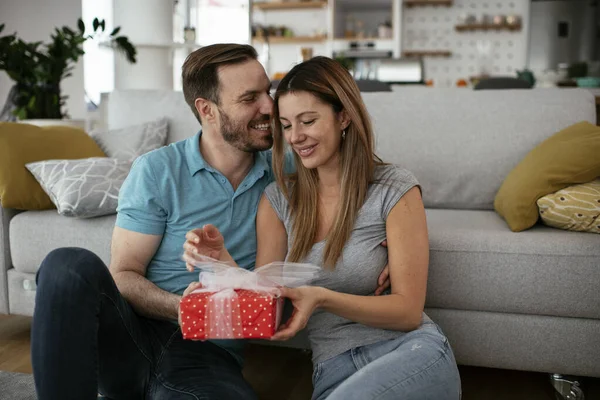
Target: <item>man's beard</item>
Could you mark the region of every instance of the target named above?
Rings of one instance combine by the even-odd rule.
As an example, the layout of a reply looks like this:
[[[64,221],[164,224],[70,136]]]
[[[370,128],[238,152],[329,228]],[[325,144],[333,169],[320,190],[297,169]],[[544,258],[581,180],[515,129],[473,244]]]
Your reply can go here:
[[[254,153],[255,152],[267,150],[272,147],[273,141],[273,136],[257,138],[253,138],[248,129],[248,126],[231,118],[220,107],[219,109],[221,116],[221,132],[224,140],[234,147],[242,151]],[[265,115],[260,122],[269,123],[270,119],[268,115]]]

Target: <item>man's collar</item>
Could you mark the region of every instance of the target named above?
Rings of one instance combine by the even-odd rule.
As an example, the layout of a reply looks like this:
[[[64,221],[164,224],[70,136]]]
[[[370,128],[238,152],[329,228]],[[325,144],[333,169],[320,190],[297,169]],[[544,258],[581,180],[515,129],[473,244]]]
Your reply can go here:
[[[201,129],[197,134],[192,137],[187,139],[185,153],[186,151],[186,158],[189,171],[192,176],[202,169],[208,169],[213,170],[210,166],[204,159],[200,151],[200,140],[202,133]]]
[[[200,139],[203,131],[199,131],[197,134],[187,140],[185,152],[189,171],[192,176],[204,169],[213,172],[216,170],[205,161],[200,151]],[[268,172],[270,167],[269,159],[270,157],[270,150],[268,151],[255,152],[254,164],[251,170],[253,172]]]
[[[256,152],[255,154],[254,165],[252,171],[258,174],[262,175],[270,170],[270,166],[271,150]]]

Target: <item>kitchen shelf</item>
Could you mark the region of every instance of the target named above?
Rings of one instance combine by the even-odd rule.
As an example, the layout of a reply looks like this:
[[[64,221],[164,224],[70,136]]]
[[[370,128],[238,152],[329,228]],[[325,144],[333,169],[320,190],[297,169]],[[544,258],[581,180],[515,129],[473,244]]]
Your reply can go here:
[[[403,54],[404,57],[451,57],[452,53],[449,51],[444,50],[426,51],[408,50],[410,51],[404,51]]]
[[[423,6],[446,6],[448,7],[453,5],[453,0],[406,0],[402,3],[408,7]]]
[[[296,1],[274,2],[254,2],[253,7],[264,11],[269,10],[280,10],[303,9],[317,9],[322,8],[327,6],[327,1],[315,0],[309,1]]]
[[[360,42],[358,43],[367,42],[390,42],[394,40],[393,38],[368,37],[360,38],[351,38],[341,37],[337,37],[332,40],[343,42]]]
[[[290,37],[272,36],[268,38],[268,44],[283,44],[304,43],[308,43],[323,42],[327,38],[324,36],[304,36]],[[267,37],[253,37],[253,41],[261,43],[267,43]]]
[[[138,48],[153,48],[176,49],[189,49],[194,50],[203,47],[199,44],[195,43],[188,43],[173,42],[169,43],[134,43],[134,46]],[[109,41],[99,41],[99,47],[112,48],[114,47],[114,44]]]
[[[463,24],[455,26],[455,30],[459,32],[472,31],[485,31],[494,30],[498,31],[501,30],[516,31],[520,31],[522,28],[521,24],[515,25],[501,24],[503,25],[487,24]]]

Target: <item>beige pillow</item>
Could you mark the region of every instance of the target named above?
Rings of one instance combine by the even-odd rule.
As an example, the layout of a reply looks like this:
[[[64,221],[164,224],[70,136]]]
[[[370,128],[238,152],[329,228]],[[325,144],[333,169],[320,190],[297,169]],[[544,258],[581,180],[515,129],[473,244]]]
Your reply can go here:
[[[552,194],[547,195],[537,200],[537,204],[540,211],[540,216],[544,224],[557,228],[576,231],[600,233],[600,179],[588,183],[575,185],[567,187]]]

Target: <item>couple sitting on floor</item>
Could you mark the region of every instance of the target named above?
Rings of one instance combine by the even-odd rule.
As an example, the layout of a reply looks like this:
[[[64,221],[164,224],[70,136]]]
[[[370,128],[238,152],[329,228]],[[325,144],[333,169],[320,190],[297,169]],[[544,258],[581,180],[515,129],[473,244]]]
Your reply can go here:
[[[45,258],[37,275],[38,285],[32,332],[32,357],[36,387],[40,399],[93,399],[99,391],[109,399],[256,399],[256,395],[242,376],[242,340],[184,341],[177,323],[181,296],[197,288],[198,273],[180,260],[205,255],[251,270],[274,261],[306,262],[322,267],[309,286],[282,289],[295,308],[292,315],[271,340],[287,340],[306,326],[313,354],[313,399],[460,399],[460,377],[450,345],[438,326],[424,313],[429,251],[425,212],[417,179],[407,170],[382,162],[374,153],[374,136],[368,114],[353,77],[336,61],[320,56],[295,66],[280,83],[272,99],[268,79],[254,49],[249,45],[219,44],[201,48],[188,56],[182,68],[184,97],[203,128],[196,136],[138,157],[121,189],[109,269],[96,255],[84,249],[66,248],[54,250]]]

